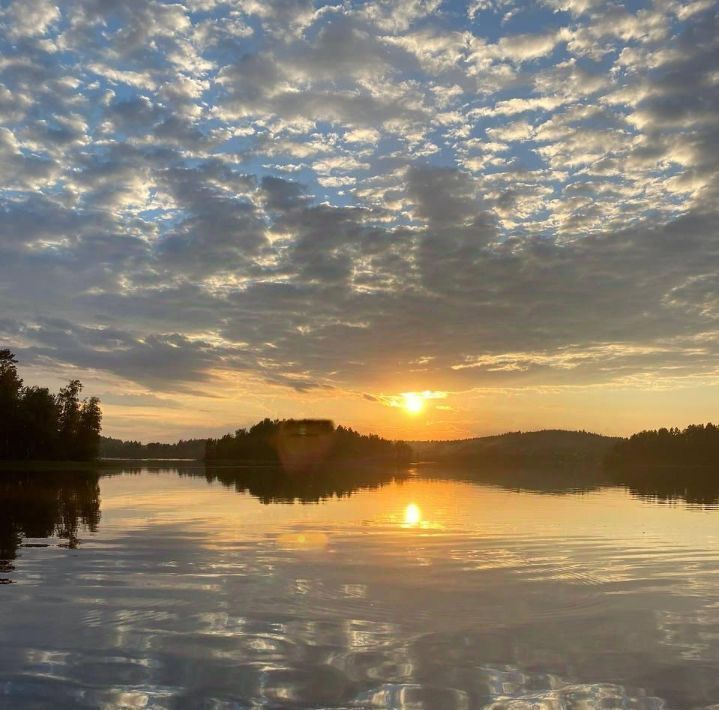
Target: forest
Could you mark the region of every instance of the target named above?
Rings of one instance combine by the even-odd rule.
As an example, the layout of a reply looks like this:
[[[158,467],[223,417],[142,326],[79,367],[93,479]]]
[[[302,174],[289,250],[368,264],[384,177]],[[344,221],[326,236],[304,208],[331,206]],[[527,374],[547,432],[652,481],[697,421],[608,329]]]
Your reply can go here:
[[[128,441],[107,437],[100,437],[100,455],[104,458],[129,459],[178,459],[204,460],[209,463],[218,462],[278,464],[280,457],[278,449],[280,431],[283,425],[298,425],[308,420],[274,419],[266,418],[250,427],[237,429],[234,433],[214,439],[189,439],[171,443]],[[325,458],[329,461],[379,461],[405,463],[412,459],[412,450],[406,443],[387,440],[373,434],[363,435],[350,428],[341,426],[334,428],[328,420],[318,420],[326,425],[329,444]]]
[[[626,439],[619,440],[608,453],[605,459],[605,466],[610,469],[675,468],[680,467],[686,470],[694,468],[710,468],[715,469],[719,467],[719,426],[709,423],[689,426],[682,430],[676,428],[641,431]]]
[[[18,373],[16,357],[9,349],[0,349],[0,460],[58,460],[81,461],[92,460],[98,456],[102,416],[99,399],[95,397],[80,399],[83,386],[79,380],[73,379],[56,394],[43,387],[25,386]]]
[[[293,423],[293,420],[274,420],[266,418],[248,429],[240,428],[233,434],[228,434],[218,439],[207,439],[205,457],[206,462],[225,461],[238,461],[278,463],[277,439],[283,424]],[[327,454],[327,460],[351,460],[357,462],[379,460],[403,463],[408,462],[412,456],[412,450],[406,443],[387,440],[373,434],[363,435],[350,428],[338,426],[331,433],[331,444]]]
[[[705,425],[691,425],[682,430],[676,428],[642,431],[618,442],[605,458],[605,468],[610,479],[615,483],[628,487],[633,494],[645,499],[671,503],[682,500],[693,505],[715,506],[719,500],[719,427],[710,423]]]

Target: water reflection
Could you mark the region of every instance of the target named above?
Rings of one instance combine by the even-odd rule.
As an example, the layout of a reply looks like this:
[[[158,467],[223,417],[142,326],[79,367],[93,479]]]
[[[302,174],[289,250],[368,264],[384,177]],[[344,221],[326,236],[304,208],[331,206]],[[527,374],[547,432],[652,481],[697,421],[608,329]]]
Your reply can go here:
[[[681,470],[674,468],[667,469],[643,469],[635,471],[623,471],[614,479],[615,483],[626,487],[637,497],[653,502],[673,504],[684,502],[692,506],[711,508],[719,506],[719,478],[712,472],[703,471],[698,476],[696,469]]]
[[[197,463],[129,466],[124,461],[120,469],[124,474],[157,473],[176,473],[182,476],[202,477],[209,482],[218,482],[241,493],[249,493],[264,503],[318,503],[333,498],[343,498],[362,490],[376,489],[392,482],[416,478],[441,481],[459,481],[480,486],[495,486],[509,491],[559,495],[577,495],[593,493],[606,487],[621,486],[639,498],[658,503],[686,503],[690,505],[710,508],[719,506],[719,480],[707,475],[698,476],[695,469],[682,470],[675,468],[652,470],[624,471],[621,476],[611,475],[598,466],[573,467],[566,465],[556,466],[440,465],[432,463],[410,466],[348,467],[316,473],[311,476],[289,474],[277,467],[205,466]]]
[[[409,503],[404,510],[404,522],[406,526],[411,527],[419,525],[422,521],[422,513],[420,508],[414,503]]]
[[[592,466],[575,467],[565,466],[538,466],[534,467],[478,464],[474,465],[441,465],[429,463],[418,468],[422,477],[434,480],[451,480],[462,481],[479,485],[493,485],[509,490],[553,494],[574,494],[595,491],[603,486],[612,484],[600,467]]]
[[[329,537],[326,533],[315,531],[307,531],[309,532],[291,533],[280,534],[277,538],[277,545],[282,548],[291,550],[320,551],[325,549],[329,543]]]
[[[64,545],[72,549],[77,547],[81,530],[96,531],[100,520],[99,476],[98,472],[19,472],[3,471],[0,475],[0,574],[7,574],[14,569],[12,561],[16,558],[20,547],[46,545],[46,542],[32,543],[25,540],[56,538],[62,540]],[[9,583],[9,579],[3,576],[0,582]]]
[[[391,466],[359,467],[353,468],[347,466],[306,475],[296,475],[289,473],[278,467],[225,467],[207,466],[203,475],[209,483],[217,481],[228,487],[234,488],[239,493],[249,493],[265,504],[276,503],[317,503],[334,497],[340,499],[363,489],[375,489],[394,481],[406,479],[409,474],[408,469]],[[187,470],[180,475],[198,475],[197,471]]]
[[[692,468],[683,469],[677,468],[631,470],[611,475],[598,467],[579,468],[546,466],[542,467],[458,466],[441,466],[429,464],[419,468],[421,477],[433,480],[455,480],[481,485],[492,485],[508,490],[556,495],[592,493],[606,487],[620,486],[630,491],[632,495],[652,502],[665,503],[686,503],[692,506],[713,508],[719,506],[719,478],[706,471],[698,472]]]
[[[12,576],[17,583],[0,590],[0,705],[39,707],[497,708],[622,707],[655,709],[705,707],[719,700],[719,534],[714,513],[640,502],[617,486],[576,495],[518,488],[516,478],[500,483],[389,471],[302,480],[268,470],[183,468],[180,472],[164,467],[134,475],[24,474],[0,477],[1,546],[11,561],[22,542],[61,539],[77,553],[27,549]]]

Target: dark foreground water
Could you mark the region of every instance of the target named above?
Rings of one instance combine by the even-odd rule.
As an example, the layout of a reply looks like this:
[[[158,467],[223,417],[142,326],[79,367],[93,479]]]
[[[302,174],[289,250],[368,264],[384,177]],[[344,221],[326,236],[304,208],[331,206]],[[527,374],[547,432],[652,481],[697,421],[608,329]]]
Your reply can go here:
[[[372,480],[373,488],[358,488],[360,481],[301,483],[274,475],[152,469],[113,475],[54,473],[0,474],[0,621],[0,707],[243,708],[319,707],[324,708],[695,708],[719,703],[719,513],[713,506],[642,499],[622,488],[542,492],[450,479]]]

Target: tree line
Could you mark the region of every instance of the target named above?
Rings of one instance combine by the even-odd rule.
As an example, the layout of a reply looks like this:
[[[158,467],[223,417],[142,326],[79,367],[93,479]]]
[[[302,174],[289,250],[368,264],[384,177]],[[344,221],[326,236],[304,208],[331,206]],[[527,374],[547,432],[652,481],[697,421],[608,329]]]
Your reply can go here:
[[[107,437],[100,437],[100,455],[105,458],[148,459],[183,459],[204,460],[210,463],[220,461],[271,464],[279,464],[278,447],[278,435],[283,424],[291,423],[298,424],[305,420],[284,420],[266,418],[248,428],[242,428],[218,438],[181,440],[171,443],[128,441]],[[328,454],[328,460],[357,461],[378,460],[405,463],[411,460],[413,452],[408,444],[384,439],[375,434],[363,435],[350,428],[341,426],[334,428],[329,421],[325,423],[330,426],[326,433],[331,436],[331,445]]]
[[[682,430],[675,428],[642,431],[626,439],[619,441],[606,457],[605,465],[611,481],[628,487],[635,495],[653,500],[672,502],[679,500],[701,505],[714,505],[719,499],[719,427],[710,423],[705,425],[691,425]]]
[[[119,439],[107,437],[100,437],[100,455],[104,458],[151,459],[187,459],[200,460],[204,458],[205,452],[206,439],[198,439],[180,440],[175,443],[150,442],[145,445],[138,441],[124,441]]]
[[[709,423],[689,426],[682,430],[675,428],[664,428],[642,431],[618,442],[606,456],[605,463],[609,469],[634,468],[681,467],[685,469],[700,467],[705,468],[719,468],[719,426]]]
[[[66,460],[81,461],[95,459],[98,454],[102,416],[99,399],[95,397],[80,399],[83,386],[79,380],[73,379],[55,395],[46,387],[25,386],[18,373],[16,356],[8,349],[0,349],[0,460]]]
[[[207,440],[205,450],[205,460],[209,462],[218,461],[236,461],[278,463],[278,454],[277,441],[282,425],[293,421],[266,418],[249,428],[240,428],[233,434],[227,434],[220,438]],[[332,438],[331,447],[328,453],[328,460],[384,460],[403,463],[411,460],[412,450],[406,443],[384,439],[375,434],[363,435],[347,427],[339,426],[330,431]]]

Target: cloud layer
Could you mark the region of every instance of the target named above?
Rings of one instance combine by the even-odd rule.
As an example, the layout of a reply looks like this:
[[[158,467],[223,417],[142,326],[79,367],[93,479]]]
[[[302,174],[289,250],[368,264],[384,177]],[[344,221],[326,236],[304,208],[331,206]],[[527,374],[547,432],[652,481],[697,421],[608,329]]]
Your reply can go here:
[[[658,0],[631,9],[604,0],[443,2],[439,0],[313,3],[308,0],[138,0],[134,2],[25,0],[6,4],[0,15],[0,167],[3,213],[0,222],[0,338],[36,367],[79,367],[143,392],[211,394],[229,373],[297,391],[335,391],[375,401],[410,388],[455,392],[491,388],[716,384],[719,322],[719,24],[715,2]]]

